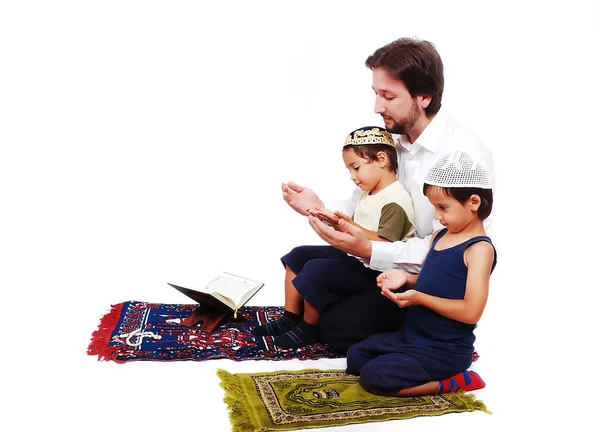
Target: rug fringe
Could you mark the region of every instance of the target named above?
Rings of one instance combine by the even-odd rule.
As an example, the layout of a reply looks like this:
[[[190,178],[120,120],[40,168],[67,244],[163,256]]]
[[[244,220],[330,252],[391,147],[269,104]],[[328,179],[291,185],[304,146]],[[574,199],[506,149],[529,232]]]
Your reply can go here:
[[[264,430],[263,428],[257,428],[252,421],[250,412],[242,401],[245,399],[242,389],[241,381],[238,377],[222,369],[218,369],[216,373],[220,380],[220,386],[224,389],[226,393],[224,401],[228,407],[230,422],[232,426],[232,432],[258,432]]]
[[[106,361],[111,360],[120,363],[116,358],[118,351],[118,347],[109,345],[112,333],[119,321],[124,303],[118,303],[120,304],[111,305],[111,310],[101,318],[100,323],[97,330],[93,332],[90,343],[87,350],[87,355],[98,355],[98,361]]]
[[[479,410],[491,415],[492,413],[487,408],[484,402],[480,400],[478,400],[474,394],[465,393],[464,391],[460,391],[453,393],[449,393],[454,397],[459,400],[463,404],[464,404],[469,411],[474,411]]]

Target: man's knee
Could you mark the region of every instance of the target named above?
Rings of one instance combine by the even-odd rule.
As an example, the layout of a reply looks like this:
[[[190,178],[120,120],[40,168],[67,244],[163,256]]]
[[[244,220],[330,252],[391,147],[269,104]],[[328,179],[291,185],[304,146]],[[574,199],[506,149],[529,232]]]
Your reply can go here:
[[[321,340],[328,345],[335,351],[341,354],[345,355],[351,346],[371,335],[361,329],[357,322],[361,317],[354,316],[348,311],[339,305],[335,305],[322,313],[319,320],[319,324],[321,333]]]
[[[322,340],[337,352],[346,353],[351,346],[374,334],[398,330],[402,325],[406,309],[402,309],[380,294],[380,291],[371,290],[351,295],[322,313],[320,318],[321,336]]]

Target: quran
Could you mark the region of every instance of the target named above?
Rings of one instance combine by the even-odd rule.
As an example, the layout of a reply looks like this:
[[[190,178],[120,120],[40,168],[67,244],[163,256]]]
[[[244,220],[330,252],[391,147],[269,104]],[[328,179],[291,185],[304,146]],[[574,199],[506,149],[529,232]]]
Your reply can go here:
[[[223,321],[232,315],[236,319],[238,309],[244,306],[265,284],[226,272],[222,272],[205,285],[194,285],[174,283],[167,284],[199,303],[198,308],[181,324],[189,326],[195,326],[201,323],[201,329],[210,332]]]

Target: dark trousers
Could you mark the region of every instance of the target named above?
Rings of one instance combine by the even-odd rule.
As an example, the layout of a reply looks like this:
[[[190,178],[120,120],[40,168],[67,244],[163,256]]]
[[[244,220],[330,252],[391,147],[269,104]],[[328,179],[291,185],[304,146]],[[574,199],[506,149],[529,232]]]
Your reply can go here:
[[[456,353],[440,347],[409,344],[405,342],[402,331],[374,335],[352,346],[347,353],[347,373],[360,376],[361,383],[364,388],[374,393],[393,393],[403,389],[417,386],[433,381],[445,379],[468,368],[472,362],[472,353]]]
[[[380,273],[364,266],[362,262],[330,246],[301,246],[294,249],[282,258],[283,264],[288,266],[297,276],[293,281],[294,286],[305,300],[321,313],[319,323],[321,340],[341,354],[345,355],[350,346],[374,334],[398,330],[403,324],[405,311],[381,294],[381,290],[377,287],[376,278]]]

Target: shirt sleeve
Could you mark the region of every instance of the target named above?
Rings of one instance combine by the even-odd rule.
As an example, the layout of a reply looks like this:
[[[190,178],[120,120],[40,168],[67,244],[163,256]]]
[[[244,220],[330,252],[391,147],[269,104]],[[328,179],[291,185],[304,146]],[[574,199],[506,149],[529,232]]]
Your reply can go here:
[[[378,235],[392,242],[402,240],[411,230],[413,226],[406,212],[399,204],[392,202],[382,207],[378,230]]]
[[[372,241],[372,253],[369,261],[364,260],[364,264],[374,270],[383,271],[392,268],[401,268],[412,273],[419,273],[430,246],[431,238],[431,234],[422,239],[417,237],[411,238],[405,242],[401,241],[394,241],[393,243],[377,241]],[[484,227],[488,236],[494,241],[493,236],[492,222],[494,214],[494,207],[492,207],[492,212],[484,221]],[[433,224],[434,231],[443,227],[434,219]],[[494,244],[497,251],[498,247]]]
[[[396,241],[392,243],[377,241],[372,241],[372,251],[371,258],[367,264],[372,270],[382,271],[393,268],[401,268],[413,273],[419,273],[428,251],[431,238],[430,235],[422,239],[417,237],[411,238],[405,242],[401,241]]]

